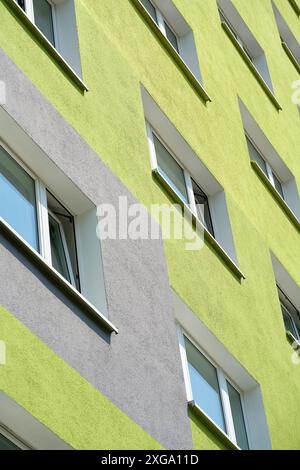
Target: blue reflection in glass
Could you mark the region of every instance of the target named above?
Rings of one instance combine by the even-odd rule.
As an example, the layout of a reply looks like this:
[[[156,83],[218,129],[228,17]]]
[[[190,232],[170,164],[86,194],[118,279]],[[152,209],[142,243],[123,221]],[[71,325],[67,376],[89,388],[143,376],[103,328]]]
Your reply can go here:
[[[38,251],[39,247],[38,239],[37,220],[36,202],[35,193],[35,182],[23,169],[20,165],[16,163],[10,155],[0,145],[0,216],[23,238],[35,249]]]
[[[216,369],[194,345],[185,337],[187,357],[194,402],[211,418],[211,420],[216,424],[226,433],[226,430],[221,399],[217,373]]]

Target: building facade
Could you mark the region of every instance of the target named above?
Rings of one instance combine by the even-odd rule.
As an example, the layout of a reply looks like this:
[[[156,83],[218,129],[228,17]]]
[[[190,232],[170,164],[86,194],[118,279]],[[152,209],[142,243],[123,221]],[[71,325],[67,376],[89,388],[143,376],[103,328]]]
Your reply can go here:
[[[0,284],[0,449],[296,449],[300,449],[300,238],[300,118],[300,0],[0,0]],[[188,236],[165,235],[170,207],[170,229],[187,218]],[[154,205],[163,211],[162,217],[152,211]]]

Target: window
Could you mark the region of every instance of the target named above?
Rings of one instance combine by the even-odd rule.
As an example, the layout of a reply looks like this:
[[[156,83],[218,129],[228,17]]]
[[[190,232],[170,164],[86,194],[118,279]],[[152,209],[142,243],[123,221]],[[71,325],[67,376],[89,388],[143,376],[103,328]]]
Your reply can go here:
[[[55,47],[54,29],[53,18],[53,5],[50,1],[46,0],[18,0],[19,6],[25,11],[32,21],[41,31],[51,43]]]
[[[260,167],[266,175],[275,189],[276,189],[282,198],[284,199],[284,196],[282,183],[275,173],[270,165],[265,161],[257,147],[255,145],[250,138],[246,134],[246,138],[250,157],[250,159],[255,161]]]
[[[300,288],[271,251],[271,257],[275,280],[277,288],[278,298],[280,306],[281,314],[282,314],[284,326],[287,334],[292,340],[297,340],[300,344]]]
[[[214,235],[213,227],[212,222],[210,210],[209,203],[207,195],[203,192],[199,185],[192,179],[192,185],[194,198],[197,211],[198,217],[200,221],[204,221],[204,224],[208,231],[213,235]]]
[[[263,50],[249,29],[247,25],[233,4],[230,0],[217,0],[220,18],[222,23],[230,32],[234,39],[233,41],[243,52],[245,56],[249,59],[264,82],[273,94],[273,88],[265,54]]]
[[[70,283],[79,290],[80,288],[77,259],[75,233],[74,218],[65,208],[45,187],[42,182],[38,180],[26,170],[0,145],[0,215],[22,238],[45,258],[47,262],[63,276]]]
[[[253,62],[253,57],[249,51],[246,45],[241,38],[237,33],[232,25],[223,12],[221,8],[219,8],[219,12],[221,20],[227,25],[236,39],[237,41],[243,49],[244,51],[247,55],[249,59]]]
[[[252,166],[260,178],[264,179],[267,178],[270,185],[264,184],[272,192],[275,188],[279,197],[277,200],[288,217],[297,225],[300,218],[300,202],[298,190],[295,178],[281,157],[273,146],[239,97],[239,104],[246,140],[248,153]]]
[[[158,170],[167,181],[181,200],[186,204],[188,204],[194,214],[211,234],[214,237],[213,227],[210,212],[208,198],[197,183],[192,179],[190,175],[177,160],[167,148],[166,144],[163,143],[161,139],[151,127],[148,123],[148,134],[152,140],[154,146],[158,169]]]
[[[295,36],[290,29],[288,25],[279,11],[273,1],[272,5],[279,33],[283,48],[287,54],[289,58],[298,71],[300,73],[300,45]]]
[[[223,344],[178,295],[173,291],[173,298],[174,312],[178,327],[177,329],[180,353],[187,399],[191,413],[195,414],[201,422],[215,432],[216,436],[228,445],[228,439],[240,448],[258,450],[271,449],[271,445],[260,386],[256,381]]]
[[[168,23],[159,9],[149,0],[140,0],[143,5],[152,18],[158,26],[164,35],[169,41],[177,52],[180,55],[179,46],[179,39],[177,35],[173,29]]]
[[[167,39],[172,48],[178,54],[172,54],[179,65],[181,69],[190,80],[197,83],[197,88],[199,88],[199,83],[202,90],[202,97],[207,101],[211,99],[204,90],[202,86],[202,79],[193,31],[185,20],[183,16],[175,6],[172,0],[133,0],[137,7],[144,17],[146,15],[147,23],[150,16],[150,25],[155,33],[159,33],[158,36],[161,40],[161,34]]]
[[[53,267],[69,282],[79,290],[80,290],[80,286],[76,248],[75,223],[73,215],[47,190],[47,197],[48,217],[50,242],[51,258]]]
[[[239,279],[244,277],[237,265],[234,243],[224,189],[205,165],[199,156],[193,150],[143,86],[141,86],[141,90],[152,173],[157,180],[174,196],[189,208],[193,215],[206,228],[205,239],[230,268]]]
[[[74,0],[14,0],[48,41],[58,52],[63,58],[67,64],[77,76],[77,78],[82,76],[76,20],[74,2]]]
[[[288,297],[279,286],[277,286],[280,303],[283,316],[284,323],[286,331],[287,332],[291,333],[296,340],[300,341],[300,313],[293,304]]]
[[[184,335],[184,341],[188,368],[193,400],[198,407],[239,447],[244,450],[249,449],[246,427],[242,402],[242,395],[226,376],[224,375],[223,371],[214,365],[212,363],[186,335]]]

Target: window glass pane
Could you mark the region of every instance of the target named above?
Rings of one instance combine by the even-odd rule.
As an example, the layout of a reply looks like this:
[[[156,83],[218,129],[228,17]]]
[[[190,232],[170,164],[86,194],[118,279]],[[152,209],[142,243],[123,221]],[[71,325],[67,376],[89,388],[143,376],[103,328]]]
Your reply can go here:
[[[18,447],[4,436],[1,433],[0,435],[0,451],[5,450],[20,450],[19,447]]]
[[[51,247],[52,265],[67,281],[71,282],[71,280],[66,258],[60,227],[59,223],[49,214],[49,223],[50,239]]]
[[[282,304],[281,306],[283,317],[284,323],[286,331],[292,333],[293,336],[297,339],[299,339],[298,331],[292,318],[288,312],[286,310]]]
[[[197,211],[199,220],[203,223],[209,232],[214,236],[213,227],[211,217],[208,200],[207,196],[195,182],[196,181],[192,180],[192,183],[195,200],[197,207]]]
[[[234,425],[235,432],[238,446],[243,450],[248,450],[249,448],[246,430],[240,394],[227,380],[227,384],[229,397]]]
[[[246,137],[250,158],[252,160],[257,162],[257,163],[266,175],[267,176],[268,176],[266,164],[264,160],[260,154],[256,149],[252,143],[248,138],[246,135]]]
[[[39,247],[38,238],[37,217],[35,191],[35,182],[15,160],[0,146],[0,216],[24,239],[35,249],[38,251]]]
[[[280,181],[277,177],[275,173],[273,171],[272,173],[273,177],[276,190],[277,190],[283,199],[284,199],[284,195],[282,185]]]
[[[216,369],[192,343],[186,338],[185,339],[186,351],[193,395],[193,398],[195,402],[212,420],[215,423],[225,432],[226,432],[219,387]]]
[[[296,339],[300,339],[300,314],[296,308],[286,295],[277,285],[279,298],[281,306],[283,317],[286,330],[287,331],[291,332]]]
[[[42,32],[50,42],[54,45],[54,32],[53,27],[52,8],[50,4],[47,0],[33,0],[34,16],[35,24]]]
[[[25,11],[25,0],[17,0],[18,5]]]
[[[80,284],[78,266],[76,243],[74,218],[56,198],[47,190],[47,205],[51,215],[59,229],[59,236],[58,240],[61,240],[63,253],[59,247],[56,237],[55,244],[51,243],[55,251],[53,260],[56,262],[55,268],[80,291]],[[58,255],[58,249],[59,251],[59,258]]]
[[[171,29],[166,22],[164,22],[166,33],[166,35],[168,39],[178,53],[179,53],[178,42],[177,38],[173,31]]]
[[[154,6],[153,5],[150,0],[140,0],[140,1],[148,12],[155,22],[157,23],[157,19],[156,10]]]
[[[154,134],[153,135],[154,143],[158,165],[160,169],[163,173],[170,181],[176,189],[180,194],[187,204],[188,198],[187,191],[185,182],[184,171],[168,151]]]

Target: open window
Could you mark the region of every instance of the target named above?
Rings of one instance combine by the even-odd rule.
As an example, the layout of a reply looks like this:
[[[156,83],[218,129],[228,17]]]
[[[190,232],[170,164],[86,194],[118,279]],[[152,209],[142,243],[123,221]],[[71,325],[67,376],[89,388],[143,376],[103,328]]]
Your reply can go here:
[[[243,395],[236,385],[226,376],[222,370],[215,365],[211,361],[186,333],[183,333],[183,338],[186,355],[187,365],[194,404],[198,407],[240,448],[244,450],[249,450],[249,445],[243,407]]]
[[[49,225],[49,235],[52,266],[69,282],[80,291],[80,282],[78,266],[75,227],[75,222],[74,217],[48,190],[47,192],[48,223]]]
[[[107,309],[100,243],[96,235],[97,218],[96,213],[96,207],[59,171],[46,159],[41,163],[43,159],[37,156],[33,151],[28,154],[32,157],[31,163],[36,166],[39,173],[43,172],[42,178],[32,171],[4,142],[0,142],[0,220],[6,224],[50,266],[74,289],[104,314],[107,314]],[[52,181],[49,185],[43,182]],[[24,150],[22,143],[20,139],[20,144]]]
[[[245,136],[246,138],[249,154],[251,160],[256,162],[265,174],[273,186],[278,192],[283,199],[285,199],[283,188],[283,183],[279,177],[277,176],[275,172],[271,166],[266,160],[262,153],[254,142],[251,137],[246,134]]]
[[[61,55],[67,63],[76,73],[80,78],[82,75],[76,21],[74,0],[14,0],[26,14],[31,21],[39,30],[48,41]]]
[[[214,236],[213,226],[210,211],[208,197],[198,184],[194,180],[186,169],[185,169],[172,152],[154,130],[148,122],[147,125],[147,133],[155,152],[157,169],[161,175],[168,183],[176,193],[183,203],[189,205],[189,206],[194,214],[209,232]]]
[[[42,182],[37,179],[8,153],[4,147],[0,145],[0,216],[21,236],[36,250],[69,282],[80,291],[80,289],[76,249],[74,218],[64,207],[45,187]]]

